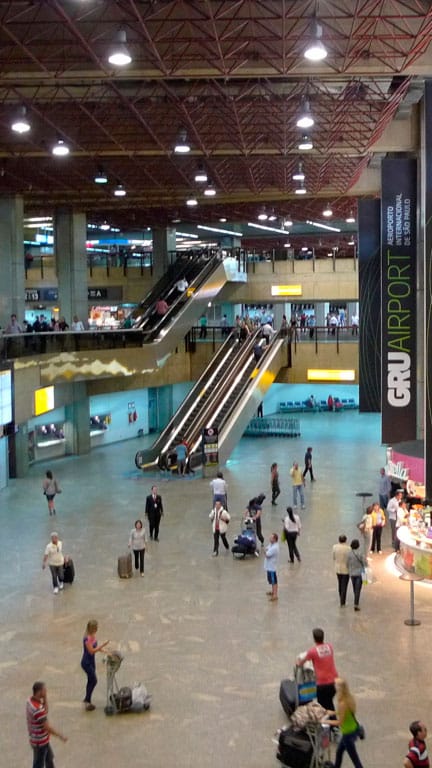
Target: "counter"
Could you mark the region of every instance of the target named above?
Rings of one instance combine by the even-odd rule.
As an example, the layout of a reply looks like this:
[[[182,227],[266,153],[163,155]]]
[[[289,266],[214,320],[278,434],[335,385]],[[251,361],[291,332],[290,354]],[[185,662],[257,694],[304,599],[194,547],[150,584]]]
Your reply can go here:
[[[421,534],[413,531],[407,526],[401,526],[398,530],[397,536],[400,542],[400,551],[404,566],[407,571],[416,573],[428,580],[432,580],[432,540]]]

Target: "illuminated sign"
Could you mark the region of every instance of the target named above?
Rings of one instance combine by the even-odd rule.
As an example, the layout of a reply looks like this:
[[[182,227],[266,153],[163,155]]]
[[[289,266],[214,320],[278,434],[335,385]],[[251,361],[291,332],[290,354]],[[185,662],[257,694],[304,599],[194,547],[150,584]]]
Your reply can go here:
[[[296,296],[302,296],[302,285],[271,285],[271,295],[276,297],[280,297],[289,296],[289,297]]]
[[[12,374],[11,370],[0,370],[0,425],[5,425],[13,421],[12,410]]]
[[[54,409],[54,386],[48,386],[35,390],[34,395],[34,415],[37,416],[46,412]]]
[[[307,374],[308,381],[319,381],[342,382],[351,382],[355,381],[355,370],[351,369],[308,369]]]

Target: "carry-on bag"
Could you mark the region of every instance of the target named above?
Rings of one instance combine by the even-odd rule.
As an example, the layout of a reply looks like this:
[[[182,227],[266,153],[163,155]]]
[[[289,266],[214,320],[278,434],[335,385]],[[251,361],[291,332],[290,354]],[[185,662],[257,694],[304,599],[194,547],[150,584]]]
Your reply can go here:
[[[123,579],[132,577],[132,555],[129,551],[129,553],[118,558],[118,576]]]
[[[307,734],[303,731],[296,731],[292,728],[280,731],[277,758],[285,766],[292,768],[309,768],[313,757],[313,746]]]
[[[292,715],[298,704],[297,685],[294,680],[285,679],[280,682],[279,697],[281,705],[288,717]]]
[[[294,670],[294,674],[297,690],[298,704],[302,705],[314,700],[317,696],[317,688],[314,669],[312,664],[310,662],[306,662],[303,666],[295,666]]]
[[[63,580],[65,584],[66,583],[72,584],[74,580],[75,574],[75,570],[73,561],[70,556],[66,556],[64,560],[64,564],[63,568],[64,572],[64,576]]]

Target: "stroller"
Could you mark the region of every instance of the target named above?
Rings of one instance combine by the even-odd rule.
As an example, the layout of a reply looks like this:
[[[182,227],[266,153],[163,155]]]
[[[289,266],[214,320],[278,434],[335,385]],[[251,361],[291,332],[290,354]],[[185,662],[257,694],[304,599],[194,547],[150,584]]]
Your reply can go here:
[[[107,678],[107,701],[104,710],[106,715],[129,712],[140,712],[148,710],[150,707],[151,698],[145,686],[141,683],[135,683],[133,689],[127,686],[119,688],[116,678],[116,674],[120,667],[124,657],[117,651],[113,651],[103,659],[106,664]]]
[[[231,550],[234,558],[243,559],[248,555],[254,555],[259,558],[259,551],[257,548],[257,541],[254,518],[246,517],[243,523],[243,526],[241,532],[237,537]]]

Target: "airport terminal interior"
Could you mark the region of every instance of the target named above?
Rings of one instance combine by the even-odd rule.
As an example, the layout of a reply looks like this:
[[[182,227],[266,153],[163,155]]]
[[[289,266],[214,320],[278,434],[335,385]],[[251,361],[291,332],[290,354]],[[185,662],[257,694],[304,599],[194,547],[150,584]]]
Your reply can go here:
[[[359,613],[354,612],[351,586],[346,607],[339,608],[331,548],[342,531],[351,539],[359,534],[356,525],[362,514],[362,501],[357,492],[377,493],[378,469],[385,461],[378,414],[340,413],[302,414],[300,438],[242,438],[224,470],[231,518],[228,534],[230,545],[240,529],[242,513],[250,498],[264,491],[263,531],[267,542],[272,531],[281,533],[283,512],[292,499],[289,469],[294,460],[302,461],[306,447],[312,445],[316,483],[307,482],[299,547],[303,562],[289,565],[286,544],[280,543],[279,602],[269,603],[262,556],[236,561],[230,552],[212,559],[210,477],[142,473],[133,466],[137,439],[94,450],[91,455],[54,460],[50,465],[63,491],[56,499],[56,518],[49,516],[41,486],[46,466],[34,464],[27,478],[12,482],[0,494],[3,548],[0,560],[2,661],[0,667],[4,765],[27,765],[32,760],[25,731],[24,704],[33,681],[42,677],[48,685],[51,723],[70,738],[65,745],[52,739],[58,767],[68,768],[88,761],[96,768],[107,765],[200,766],[276,766],[274,732],[287,722],[278,698],[280,679],[291,676],[297,654],[312,646],[311,629],[320,625],[334,646],[338,672],[348,679],[358,702],[358,717],[366,729],[366,739],[358,747],[364,766],[400,766],[408,742],[407,723],[421,717],[429,725],[431,660],[428,652],[432,606],[431,587],[416,584],[415,611],[422,624],[411,628],[403,623],[409,615],[409,585],[393,572],[389,530],[384,530],[382,555],[372,555],[374,583],[363,587]],[[120,649],[124,659],[117,676],[121,686],[143,681],[154,698],[149,713],[105,716],[106,675],[101,653],[96,660],[99,682],[94,694],[95,712],[83,711],[84,675],[80,667],[82,635],[89,617],[99,620],[99,640],[110,640],[110,649]],[[149,541],[145,557],[145,578],[117,579],[117,556],[127,550],[128,535],[136,519],[144,517],[145,497],[156,482],[165,504],[159,542]],[[41,569],[42,554],[54,528],[77,566],[75,583],[54,596],[49,574]],[[269,471],[272,461],[279,462],[281,493],[276,507],[270,505]]]

